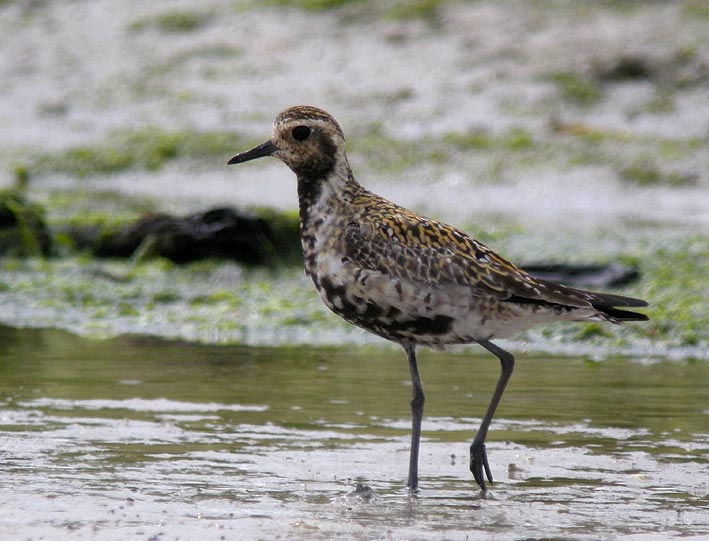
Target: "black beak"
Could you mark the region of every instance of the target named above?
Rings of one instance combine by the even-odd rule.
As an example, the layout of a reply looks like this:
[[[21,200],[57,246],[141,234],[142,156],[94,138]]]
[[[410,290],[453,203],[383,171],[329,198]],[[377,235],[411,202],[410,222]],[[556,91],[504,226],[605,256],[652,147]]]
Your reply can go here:
[[[232,158],[227,162],[229,165],[242,163],[248,161],[259,158],[272,155],[279,148],[269,140],[247,151],[238,154]]]

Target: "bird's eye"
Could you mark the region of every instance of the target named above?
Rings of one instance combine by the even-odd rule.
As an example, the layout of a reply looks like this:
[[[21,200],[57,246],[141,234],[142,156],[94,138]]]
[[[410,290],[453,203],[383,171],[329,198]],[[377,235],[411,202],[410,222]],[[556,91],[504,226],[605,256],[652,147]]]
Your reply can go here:
[[[303,141],[308,138],[311,132],[310,128],[306,126],[296,126],[292,131],[292,135],[295,140],[299,141]]]

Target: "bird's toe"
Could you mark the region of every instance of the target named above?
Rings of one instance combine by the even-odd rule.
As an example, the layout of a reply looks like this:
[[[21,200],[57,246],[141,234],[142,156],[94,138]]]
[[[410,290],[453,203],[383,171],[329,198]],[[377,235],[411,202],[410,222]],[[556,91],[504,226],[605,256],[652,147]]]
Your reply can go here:
[[[475,480],[484,493],[487,489],[485,479],[491,484],[493,483],[493,479],[487,457],[486,448],[484,441],[479,441],[475,440],[471,446],[470,451],[470,468]]]

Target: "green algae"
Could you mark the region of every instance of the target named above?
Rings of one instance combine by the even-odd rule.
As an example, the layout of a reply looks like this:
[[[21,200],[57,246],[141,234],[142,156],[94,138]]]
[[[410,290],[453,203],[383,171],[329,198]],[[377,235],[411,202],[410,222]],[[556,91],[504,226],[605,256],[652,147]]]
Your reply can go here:
[[[116,234],[123,228],[134,222],[142,215],[158,212],[160,204],[150,198],[142,197],[133,197],[106,190],[89,191],[72,189],[35,192],[36,203],[44,209],[57,254],[67,256],[89,251],[100,244],[104,240]]]
[[[25,256],[37,256],[49,254],[52,249],[51,239],[47,229],[45,212],[41,205],[28,200],[20,190],[2,190],[0,194],[0,254],[4,255]]]
[[[442,6],[447,3],[447,0],[412,0],[414,1],[398,2],[386,10],[385,16],[391,19],[396,20],[424,19],[430,21],[436,21],[440,16]]]
[[[78,256],[74,248],[66,245],[59,251],[65,258],[46,261],[40,259],[9,257],[0,258],[2,321],[13,324],[64,328],[80,334],[106,336],[132,332],[178,337],[206,342],[249,343],[343,343],[373,340],[360,331],[342,322],[325,309],[302,272],[297,213],[254,208],[254,215],[268,219],[282,248],[275,269],[249,270],[224,261],[201,261],[181,267],[159,257],[126,261],[97,261],[87,256]],[[639,282],[618,292],[648,300],[650,321],[620,326],[560,324],[533,330],[519,338],[528,341],[529,350],[553,351],[561,345],[574,351],[629,351],[674,350],[676,355],[702,357],[709,348],[709,314],[706,309],[709,268],[708,236],[678,228],[663,228],[650,224],[625,228],[621,234],[613,229],[585,233],[582,239],[575,231],[530,230],[518,223],[491,227],[462,223],[465,230],[517,264],[542,260],[571,263],[617,261],[639,267],[642,276]],[[38,197],[53,232],[72,225],[95,226],[106,234],[159,206],[155,201],[103,192],[94,193],[68,189]],[[62,245],[60,232],[55,243]]]
[[[506,167],[513,168],[519,165],[527,165],[531,162],[547,163],[546,145],[539,143],[531,132],[521,127],[512,127],[498,134],[483,130],[475,129],[463,132],[448,132],[436,137],[426,136],[418,138],[397,138],[386,134],[380,125],[371,125],[366,132],[353,138],[348,147],[349,153],[353,160],[361,162],[363,166],[374,171],[385,173],[395,173],[418,168],[424,165],[438,167],[466,159],[470,155],[481,156],[494,167]]]
[[[646,112],[654,114],[664,115],[669,114],[677,110],[677,105],[675,96],[670,92],[662,90],[657,93],[643,104],[640,110],[642,112]]]
[[[141,214],[155,212],[159,209],[159,203],[150,197],[140,196],[132,196],[108,190],[57,189],[50,192],[34,192],[34,198],[46,211],[49,222],[53,224],[92,224],[97,222],[106,223],[122,223]]]
[[[634,330],[650,338],[658,337],[662,340],[681,345],[691,346],[703,344],[708,348],[709,311],[707,307],[707,294],[709,283],[709,237],[697,234],[690,234],[676,245],[648,247],[644,258],[647,269],[644,287],[647,296],[653,300],[652,317],[649,324]]]
[[[641,185],[685,186],[702,179],[701,166],[706,160],[705,152],[706,138],[692,137],[656,137],[613,130],[604,130],[578,123],[552,122],[547,130],[534,132],[522,126],[513,126],[496,133],[483,129],[476,129],[410,138],[394,137],[387,133],[381,124],[371,124],[351,138],[347,149],[358,170],[366,169],[385,174],[405,173],[425,166],[440,168],[456,163],[465,169],[472,167],[478,171],[477,177],[495,181],[504,178],[503,171],[521,172],[530,167],[547,167],[564,170],[578,166],[595,165],[611,166],[621,180]],[[15,152],[13,169],[20,171],[26,185],[32,178],[55,174],[61,174],[80,179],[97,178],[130,170],[157,171],[172,162],[196,162],[205,167],[216,167],[238,147],[248,148],[259,142],[228,131],[203,132],[189,130],[173,131],[147,127],[139,130],[117,132],[94,144],[76,146],[53,152],[29,151]],[[698,166],[687,170],[687,162],[689,158],[699,159]],[[653,163],[661,159],[662,167]]]
[[[461,132],[448,132],[435,137],[427,136],[403,139],[386,135],[380,125],[370,126],[366,133],[353,138],[348,147],[350,156],[359,169],[367,169],[386,174],[403,173],[398,177],[405,181],[409,171],[416,171],[423,165],[440,168],[456,164],[463,168],[476,170],[476,177],[492,180],[503,178],[502,171],[521,172],[531,167],[544,167],[563,171],[577,166],[598,165],[613,167],[622,181],[643,185],[685,186],[695,184],[702,176],[699,166],[685,171],[688,158],[698,159],[703,163],[706,159],[702,150],[706,144],[706,139],[694,137],[677,138],[636,135],[613,130],[602,130],[581,124],[551,124],[547,132],[536,133],[518,125],[497,133],[482,129],[473,129]],[[662,159],[662,168],[652,165],[655,159]],[[682,172],[672,171],[675,167],[682,168]]]
[[[599,102],[603,95],[602,89],[598,82],[592,78],[580,73],[570,72],[556,72],[549,75],[549,79],[554,83],[560,95],[567,101],[583,106],[590,106]]]
[[[621,181],[636,184],[640,186],[660,185],[669,186],[683,186],[695,184],[702,178],[701,167],[688,169],[686,165],[688,159],[704,161],[702,149],[706,144],[705,139],[694,137],[662,137],[641,135],[613,130],[602,130],[582,124],[571,124],[567,125],[552,125],[552,132],[542,147],[543,151],[537,158],[547,157],[549,163],[561,168],[583,165],[599,165],[612,167]],[[672,171],[675,167],[683,172]]]
[[[653,185],[680,186],[693,184],[697,180],[690,176],[664,172],[652,163],[642,162],[624,168],[619,171],[620,178],[626,181],[632,182],[641,186]]]
[[[309,11],[323,11],[336,9],[348,5],[365,3],[367,0],[269,0],[269,3],[280,6],[297,8]]]
[[[231,152],[235,146],[242,143],[235,133],[226,131],[204,132],[186,130],[180,131],[163,130],[155,127],[148,127],[138,130],[118,132],[108,137],[105,141],[90,145],[81,145],[50,153],[31,153],[21,165],[30,177],[41,174],[60,173],[80,178],[112,174],[130,169],[156,171],[169,162],[177,159],[202,160],[221,158]]]
[[[682,9],[682,13],[688,20],[705,19],[709,20],[709,5],[703,0],[688,0],[683,3]]]
[[[437,22],[440,16],[442,7],[450,2],[450,0],[417,0],[385,2],[374,2],[370,0],[269,0],[269,4],[285,7],[294,8],[312,12],[333,11],[345,8],[356,8],[356,13],[368,19],[379,17],[395,21],[424,20],[431,22]]]
[[[494,135],[485,130],[475,130],[464,133],[459,133],[453,132],[444,134],[439,142],[445,145],[450,145],[463,151],[476,150],[490,150],[495,149],[511,151],[520,151],[533,149],[535,146],[535,141],[531,133],[526,129],[519,127],[514,127],[499,135]]]
[[[179,11],[170,11],[154,16],[135,21],[129,25],[129,30],[134,32],[143,31],[147,29],[156,29],[162,32],[169,33],[180,33],[191,32],[200,28],[207,24],[211,18],[211,15],[202,11],[192,11],[183,10]]]
[[[83,335],[103,337],[131,333],[171,337],[209,343],[302,344],[384,343],[328,313],[299,266],[249,270],[229,262],[205,261],[180,266],[159,258],[141,262],[107,261],[99,263],[89,258],[67,258],[56,260],[0,258],[0,282],[12,285],[0,297],[3,309],[0,321],[21,326],[58,327]],[[560,352],[604,356],[613,353],[636,355],[665,355],[703,358],[709,349],[709,314],[705,308],[709,261],[707,237],[699,234],[673,233],[652,228],[625,234],[622,239],[612,232],[588,237],[580,245],[577,236],[523,231],[498,232],[485,241],[498,251],[520,263],[541,257],[563,261],[592,261],[601,245],[605,256],[640,263],[641,281],[616,292],[646,299],[651,305],[642,311],[650,315],[650,321],[617,326],[594,324],[559,324],[536,328],[517,337],[527,351]]]

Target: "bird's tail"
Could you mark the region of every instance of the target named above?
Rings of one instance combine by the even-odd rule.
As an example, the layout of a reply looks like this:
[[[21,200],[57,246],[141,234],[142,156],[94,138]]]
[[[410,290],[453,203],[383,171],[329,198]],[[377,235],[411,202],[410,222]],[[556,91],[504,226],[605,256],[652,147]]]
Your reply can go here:
[[[593,307],[600,312],[608,317],[610,321],[618,322],[629,321],[645,321],[649,319],[647,315],[627,310],[619,309],[629,307],[645,307],[649,304],[644,300],[617,295],[591,292],[584,292],[589,295],[589,299]]]
[[[637,308],[649,306],[647,302],[640,299],[612,294],[595,292],[573,288],[544,280],[537,280],[538,285],[544,286],[547,293],[545,301],[534,300],[525,302],[552,303],[569,306],[576,306],[581,310],[577,312],[571,312],[571,320],[575,314],[581,316],[579,321],[591,319],[601,319],[615,323],[626,321],[645,321],[649,319],[647,315],[624,309],[628,308]],[[581,309],[588,306],[590,304],[595,313],[590,314]]]

